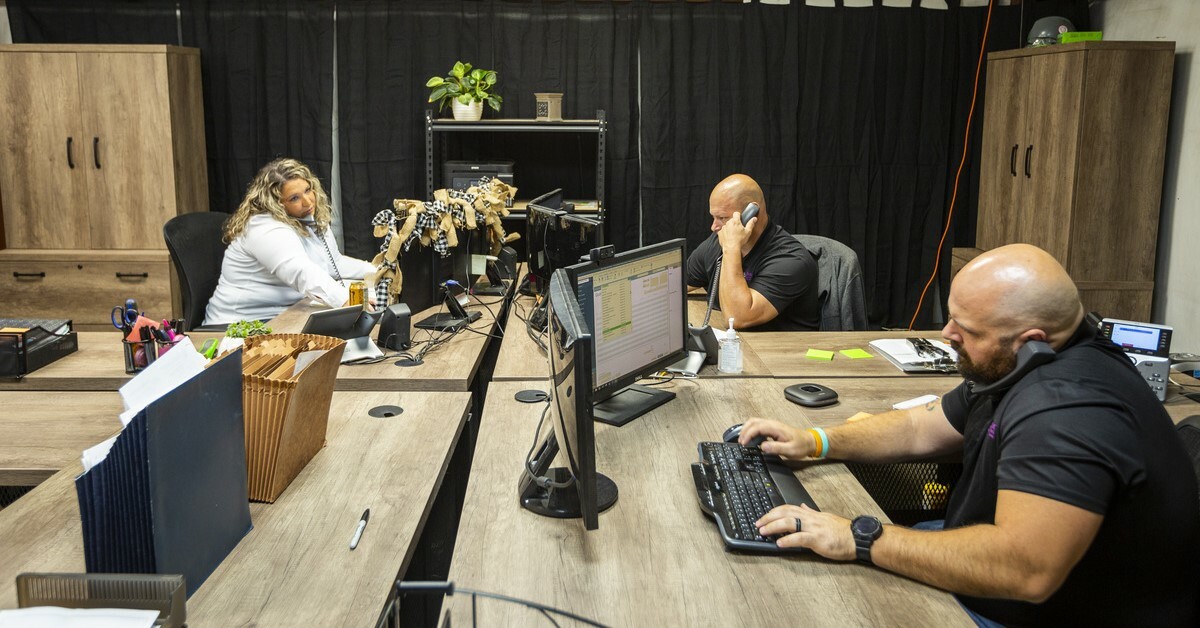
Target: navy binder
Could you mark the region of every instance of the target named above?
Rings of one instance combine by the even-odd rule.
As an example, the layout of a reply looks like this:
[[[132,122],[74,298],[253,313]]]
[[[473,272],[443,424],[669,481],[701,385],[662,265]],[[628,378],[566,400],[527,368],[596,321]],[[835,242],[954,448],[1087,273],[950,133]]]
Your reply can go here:
[[[76,479],[87,571],[91,573],[142,573],[183,574],[189,598],[251,528],[248,504],[243,412],[241,350],[225,357],[154,402],[137,414],[118,436],[106,458]]]

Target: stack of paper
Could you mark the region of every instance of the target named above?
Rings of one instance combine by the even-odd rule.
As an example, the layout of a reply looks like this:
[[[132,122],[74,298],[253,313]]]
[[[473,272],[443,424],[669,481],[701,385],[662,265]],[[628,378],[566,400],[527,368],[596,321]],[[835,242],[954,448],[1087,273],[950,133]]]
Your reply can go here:
[[[930,355],[928,351],[924,356],[918,350],[907,338],[875,339],[868,344],[905,373],[952,374],[957,373],[956,361],[958,355],[948,344],[937,340],[926,340],[933,348],[941,352]]]

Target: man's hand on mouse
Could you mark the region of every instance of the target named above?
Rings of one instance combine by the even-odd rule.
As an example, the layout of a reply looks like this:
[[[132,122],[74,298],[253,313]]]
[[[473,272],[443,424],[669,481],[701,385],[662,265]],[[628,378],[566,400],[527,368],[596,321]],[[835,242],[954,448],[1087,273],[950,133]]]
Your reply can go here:
[[[766,536],[779,536],[776,542],[780,548],[805,547],[828,559],[842,561],[854,560],[856,556],[854,539],[851,531],[850,520],[828,513],[811,509],[806,505],[788,505],[784,504],[771,510],[756,522],[759,534]]]
[[[780,456],[784,458],[797,460],[812,457],[816,452],[816,445],[814,440],[805,430],[787,425],[778,421],[759,418],[751,418],[744,423],[739,436],[738,443],[748,446],[754,438],[761,436],[768,438],[759,445],[763,453]]]

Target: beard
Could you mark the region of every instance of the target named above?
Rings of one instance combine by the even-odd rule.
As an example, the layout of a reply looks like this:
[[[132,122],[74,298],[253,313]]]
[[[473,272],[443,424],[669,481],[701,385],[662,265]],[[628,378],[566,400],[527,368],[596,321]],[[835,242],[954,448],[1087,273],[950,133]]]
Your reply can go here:
[[[958,342],[950,341],[951,346],[957,354],[957,368],[963,378],[981,385],[993,384],[1014,370],[1016,363],[1016,352],[1003,353],[992,359],[978,362],[974,361],[961,347]]]

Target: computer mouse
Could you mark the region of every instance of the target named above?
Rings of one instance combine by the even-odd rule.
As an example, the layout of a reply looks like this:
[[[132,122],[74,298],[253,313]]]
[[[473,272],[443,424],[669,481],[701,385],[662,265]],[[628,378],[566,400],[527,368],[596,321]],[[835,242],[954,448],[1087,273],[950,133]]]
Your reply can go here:
[[[786,399],[803,406],[810,407],[821,407],[837,403],[839,395],[831,389],[820,384],[810,383],[802,383],[786,387],[784,391]]]
[[[743,424],[735,424],[723,432],[723,441],[729,443],[737,443],[739,439]],[[762,435],[751,440],[746,446],[751,447],[758,447],[766,438]]]

